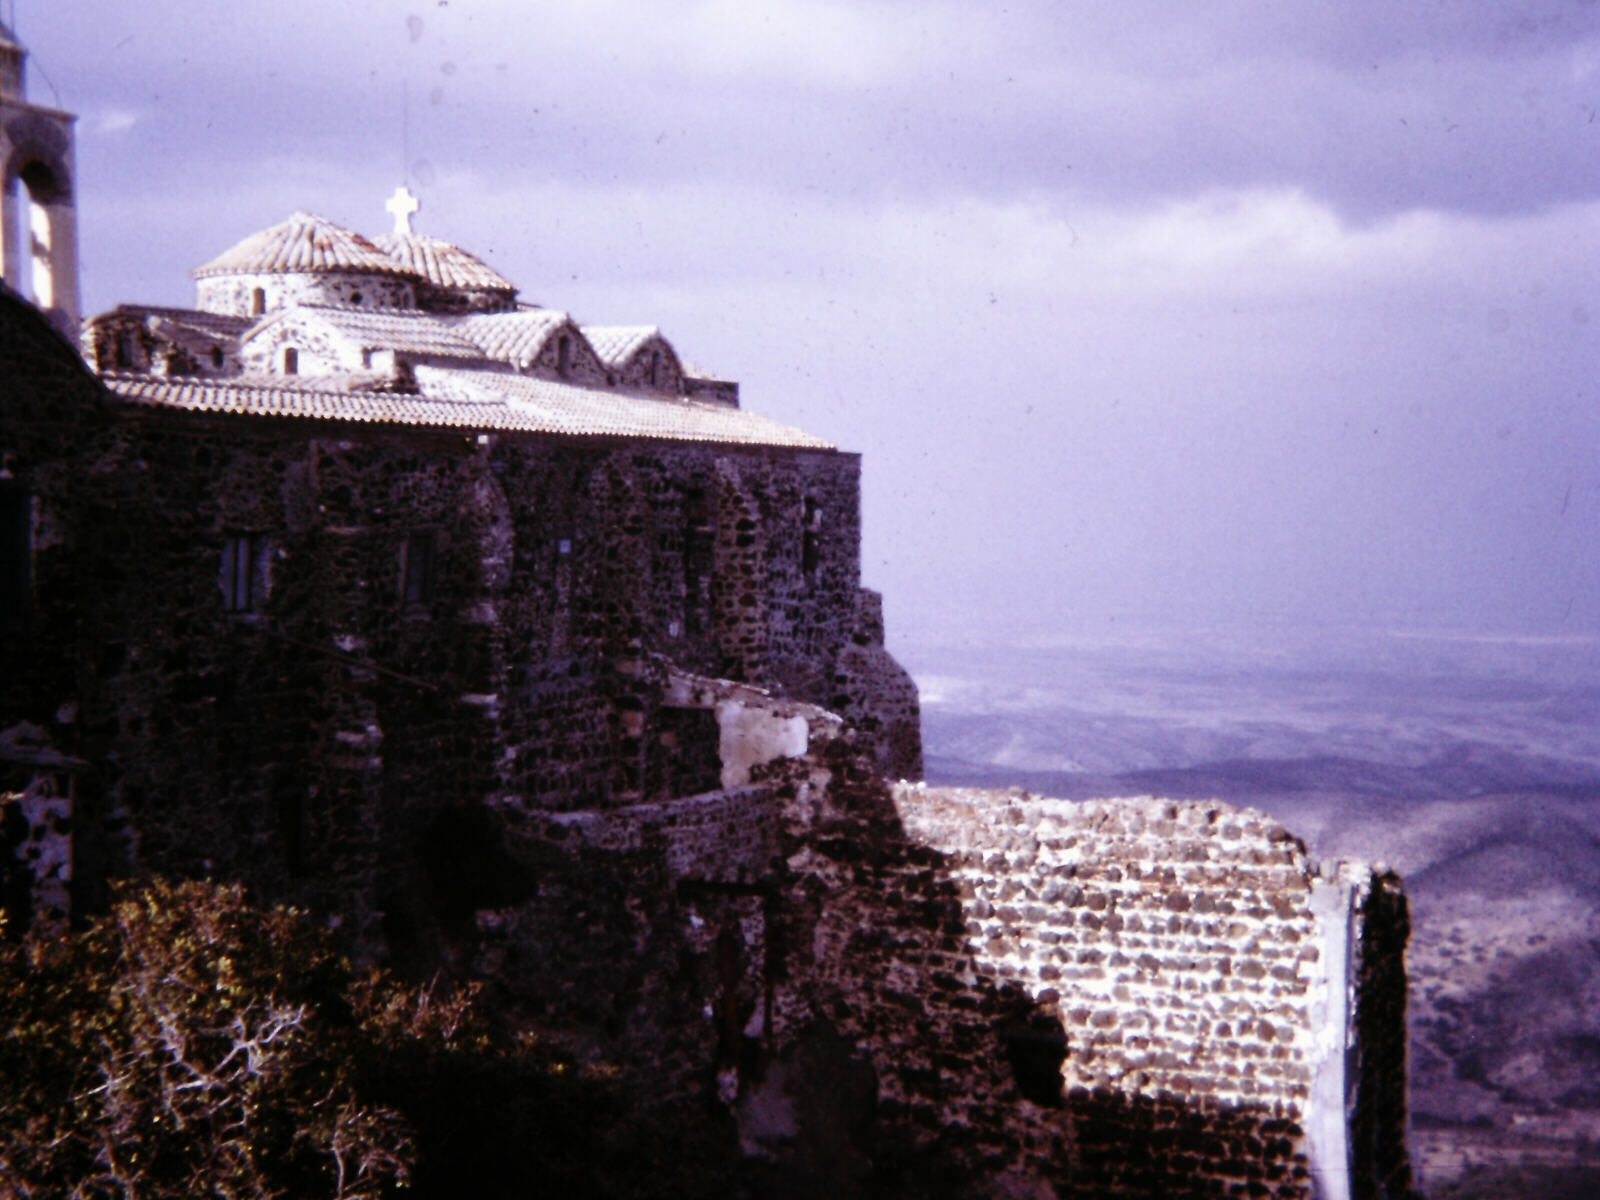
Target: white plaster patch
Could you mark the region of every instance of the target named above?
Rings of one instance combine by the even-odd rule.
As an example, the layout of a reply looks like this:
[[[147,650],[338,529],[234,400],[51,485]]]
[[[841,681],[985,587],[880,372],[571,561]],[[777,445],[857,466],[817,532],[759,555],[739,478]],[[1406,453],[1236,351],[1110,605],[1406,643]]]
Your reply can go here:
[[[719,753],[722,763],[722,783],[724,787],[737,787],[749,782],[752,767],[784,757],[801,757],[809,744],[809,726],[804,716],[785,716],[765,708],[750,707],[738,700],[720,700],[715,709],[720,731]]]

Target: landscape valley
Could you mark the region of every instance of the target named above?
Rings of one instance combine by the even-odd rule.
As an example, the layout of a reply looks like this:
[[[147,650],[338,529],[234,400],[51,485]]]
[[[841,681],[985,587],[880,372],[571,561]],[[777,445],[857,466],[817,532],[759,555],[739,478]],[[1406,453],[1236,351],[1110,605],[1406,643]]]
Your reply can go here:
[[[1315,856],[1384,862],[1401,874],[1411,903],[1410,988],[1412,1152],[1429,1197],[1593,1196],[1600,1188],[1600,638],[1518,637],[1423,630],[1127,630],[1108,625],[1097,633],[1029,643],[930,637],[899,651],[921,686],[929,782],[1018,788],[1067,799],[1132,795],[1219,799],[1269,812],[1305,841]]]

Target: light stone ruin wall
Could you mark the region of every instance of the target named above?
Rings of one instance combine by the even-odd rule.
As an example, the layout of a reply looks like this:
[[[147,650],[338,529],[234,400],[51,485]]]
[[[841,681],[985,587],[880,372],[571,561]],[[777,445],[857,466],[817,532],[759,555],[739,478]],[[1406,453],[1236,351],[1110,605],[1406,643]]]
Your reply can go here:
[[[1268,816],[1219,803],[1130,799],[1077,803],[1006,793],[900,785],[893,797],[908,836],[942,852],[961,903],[975,981],[1018,986],[1059,1019],[1066,1039],[1062,1081],[1074,1125],[1076,1183],[1096,1195],[1159,1195],[1215,1183],[1227,1193],[1295,1197],[1404,1196],[1410,1181],[1404,1154],[1404,1057],[1386,1053],[1404,1029],[1404,972],[1373,969],[1397,956],[1393,928],[1404,930],[1404,906],[1393,877],[1348,864],[1316,868],[1301,843]],[[1365,1114],[1358,1139],[1347,1136],[1352,1112]]]

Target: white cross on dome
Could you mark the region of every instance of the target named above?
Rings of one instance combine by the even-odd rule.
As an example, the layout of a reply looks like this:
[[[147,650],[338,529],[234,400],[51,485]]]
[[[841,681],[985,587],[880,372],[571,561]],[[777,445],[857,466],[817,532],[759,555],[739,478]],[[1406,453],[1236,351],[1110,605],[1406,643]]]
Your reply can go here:
[[[385,204],[386,210],[394,216],[394,234],[403,236],[412,234],[411,218],[420,208],[420,202],[403,183],[395,191]]]

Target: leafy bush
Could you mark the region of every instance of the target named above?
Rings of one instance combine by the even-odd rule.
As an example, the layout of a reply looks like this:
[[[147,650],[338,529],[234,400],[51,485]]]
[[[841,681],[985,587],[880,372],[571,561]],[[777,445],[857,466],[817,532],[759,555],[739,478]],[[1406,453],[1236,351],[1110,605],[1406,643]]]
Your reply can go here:
[[[0,941],[0,1194],[10,1197],[97,1197],[375,1200],[411,1185],[422,1195],[602,1195],[633,1187],[625,1162],[606,1161],[606,1134],[629,1118],[621,1089],[532,1042],[497,1029],[472,990],[404,986],[379,972],[357,972],[322,932],[293,910],[252,908],[237,887],[157,882],[120,892],[111,912],[77,935]]]

